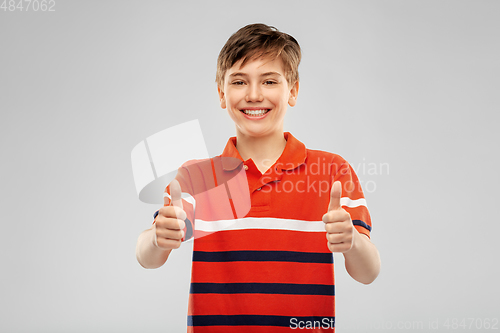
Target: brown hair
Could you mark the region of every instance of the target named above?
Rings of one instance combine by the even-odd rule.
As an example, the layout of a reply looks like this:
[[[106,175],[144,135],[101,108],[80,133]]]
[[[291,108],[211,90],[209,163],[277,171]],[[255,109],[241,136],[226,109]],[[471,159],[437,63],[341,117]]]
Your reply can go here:
[[[289,86],[299,80],[298,68],[301,58],[301,52],[299,44],[294,37],[280,31],[274,27],[260,23],[248,25],[240,29],[229,38],[219,54],[217,64],[216,82],[222,90],[223,89],[225,72],[241,59],[243,59],[241,66],[243,66],[249,61],[260,57],[267,58],[274,60],[280,57],[283,63],[286,79]]]

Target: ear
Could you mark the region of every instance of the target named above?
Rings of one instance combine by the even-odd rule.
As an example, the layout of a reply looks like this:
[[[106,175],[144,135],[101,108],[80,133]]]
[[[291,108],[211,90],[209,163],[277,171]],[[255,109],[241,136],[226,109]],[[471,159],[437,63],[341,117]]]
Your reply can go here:
[[[292,107],[296,105],[297,96],[298,96],[299,85],[299,81],[296,81],[292,86],[290,93],[288,104]]]
[[[217,86],[220,102],[221,108],[224,109],[226,108],[225,94],[224,93],[218,84]]]

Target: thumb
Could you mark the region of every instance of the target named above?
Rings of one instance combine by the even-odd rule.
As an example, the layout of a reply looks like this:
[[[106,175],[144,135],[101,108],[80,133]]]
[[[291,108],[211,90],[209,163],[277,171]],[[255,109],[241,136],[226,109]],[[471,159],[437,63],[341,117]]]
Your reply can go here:
[[[332,186],[329,205],[328,210],[329,211],[341,209],[341,205],[340,201],[342,193],[342,186],[340,181],[335,181],[333,185]]]
[[[181,188],[179,182],[175,179],[171,181],[170,186],[170,192],[171,200],[170,205],[180,207],[182,210],[183,208],[181,196]]]

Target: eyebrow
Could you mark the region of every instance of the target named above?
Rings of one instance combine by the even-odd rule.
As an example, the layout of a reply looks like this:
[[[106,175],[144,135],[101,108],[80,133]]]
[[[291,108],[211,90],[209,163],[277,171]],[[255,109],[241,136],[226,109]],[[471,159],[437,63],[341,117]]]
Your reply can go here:
[[[265,72],[267,73],[263,73],[259,76],[263,76],[276,75],[281,76],[281,74],[277,72]],[[242,76],[249,76],[246,74],[241,72],[237,72],[229,75],[229,77]]]

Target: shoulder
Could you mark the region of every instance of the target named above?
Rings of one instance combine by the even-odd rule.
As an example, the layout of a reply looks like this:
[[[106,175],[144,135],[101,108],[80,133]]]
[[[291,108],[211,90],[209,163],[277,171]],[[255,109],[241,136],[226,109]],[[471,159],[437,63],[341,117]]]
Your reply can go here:
[[[307,148],[305,144],[296,138],[289,132],[285,132],[285,136],[291,144],[291,148],[292,154],[287,158],[296,158],[300,155],[305,154],[306,163],[315,162],[317,161],[329,163],[348,163],[344,158],[337,154],[321,150]]]
[[[308,161],[315,161],[319,160],[324,161],[327,163],[348,164],[347,160],[342,157],[341,155],[333,153],[320,150],[310,149],[306,149],[307,157]]]
[[[203,165],[209,163],[210,163],[211,158],[205,158],[203,159],[197,159],[189,160],[183,163],[180,168],[184,168],[188,169],[194,166],[199,165]]]
[[[212,165],[211,158],[205,158],[203,159],[197,159],[189,160],[185,162],[178,168],[178,172],[182,175],[193,177],[198,177],[205,174],[212,174]]]
[[[335,175],[340,173],[344,175],[346,174],[355,173],[352,167],[347,160],[340,155],[335,153],[328,152],[320,150],[311,149],[307,149],[306,166],[308,169],[321,170],[329,170],[329,173]]]

